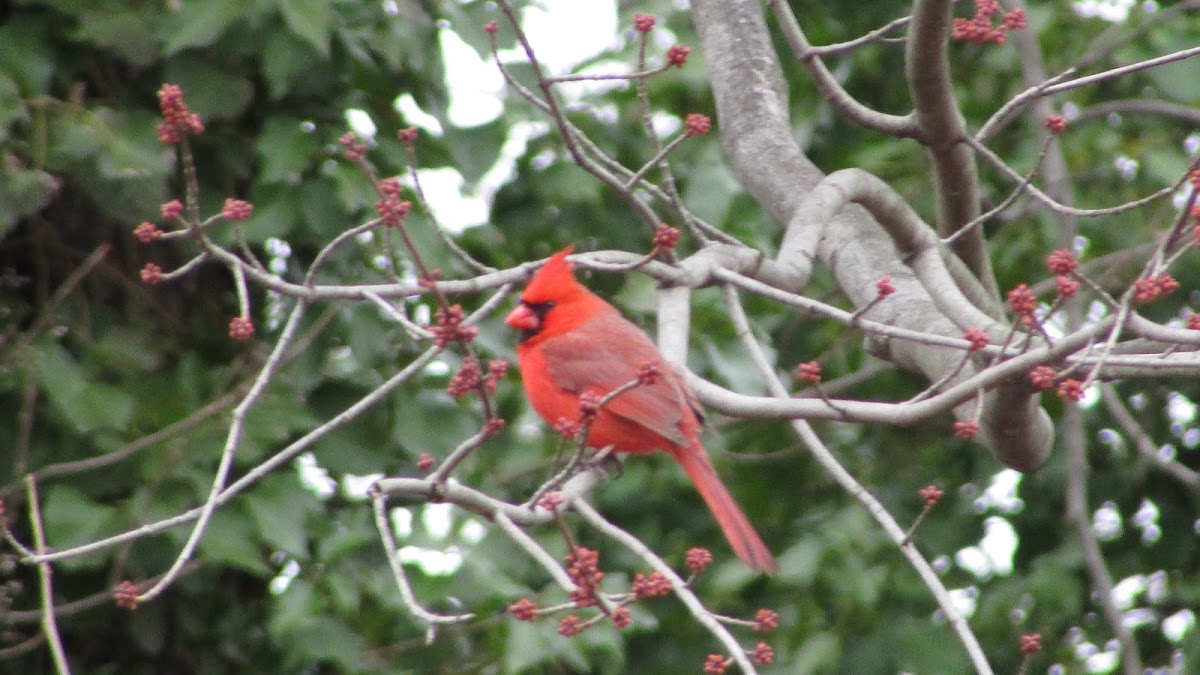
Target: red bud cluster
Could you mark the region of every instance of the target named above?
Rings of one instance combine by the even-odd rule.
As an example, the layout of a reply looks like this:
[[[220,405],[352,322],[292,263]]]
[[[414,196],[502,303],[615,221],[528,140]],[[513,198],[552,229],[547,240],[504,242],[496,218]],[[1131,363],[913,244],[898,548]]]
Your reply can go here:
[[[196,135],[204,132],[204,125],[199,115],[190,111],[184,102],[181,88],[177,85],[171,84],[163,84],[157,94],[160,102],[160,108],[164,121],[158,124],[157,131],[160,141],[166,144],[174,144],[180,142],[186,135]]]
[[[249,317],[235,317],[230,321],[229,328],[229,335],[232,339],[242,342],[250,340],[255,334],[255,327],[252,321]]]
[[[770,632],[778,629],[778,613],[770,609],[760,608],[756,613],[753,629],[756,632]]]
[[[132,582],[128,580],[123,580],[113,589],[113,598],[118,607],[132,611],[138,608],[138,601],[137,597],[139,593],[137,586]]]
[[[671,593],[672,589],[671,583],[664,575],[656,571],[646,575],[637,572],[632,583],[632,590],[636,597],[643,598],[665,596]]]
[[[464,344],[471,342],[478,333],[478,327],[463,324],[466,316],[461,306],[457,304],[449,307],[439,308],[435,315],[436,324],[430,329],[434,336],[435,345],[443,348],[454,341]]]
[[[705,568],[712,563],[713,557],[711,553],[708,549],[700,547],[693,547],[686,553],[685,563],[687,567],[697,574],[701,573]]]

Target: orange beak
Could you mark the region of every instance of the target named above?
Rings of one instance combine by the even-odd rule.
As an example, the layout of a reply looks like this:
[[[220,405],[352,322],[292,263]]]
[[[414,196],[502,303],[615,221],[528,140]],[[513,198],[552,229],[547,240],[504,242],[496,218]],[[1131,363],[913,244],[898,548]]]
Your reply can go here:
[[[529,331],[536,330],[539,325],[539,318],[529,307],[524,304],[518,304],[505,318],[505,323],[514,328],[524,331]]]

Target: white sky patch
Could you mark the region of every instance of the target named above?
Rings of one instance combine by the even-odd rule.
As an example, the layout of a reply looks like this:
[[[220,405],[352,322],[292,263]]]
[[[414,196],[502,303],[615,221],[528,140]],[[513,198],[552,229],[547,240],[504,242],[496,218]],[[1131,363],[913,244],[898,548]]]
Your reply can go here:
[[[963,569],[970,572],[978,579],[985,579],[991,575],[991,568],[988,557],[978,546],[971,546],[963,548],[956,552],[955,556],[955,560],[958,566]]]
[[[439,540],[447,539],[452,527],[451,511],[453,507],[447,503],[427,504],[423,509],[421,517],[423,526],[432,538]]]
[[[455,547],[442,551],[414,546],[405,546],[398,551],[398,556],[403,563],[414,563],[421,567],[424,573],[430,576],[444,576],[453,574],[461,567],[464,557],[462,552]]]
[[[1162,530],[1158,523],[1160,515],[1160,510],[1154,502],[1148,499],[1144,499],[1139,508],[1131,518],[1132,523],[1141,531],[1141,538],[1144,545],[1151,545],[1155,543],[1162,537]]]
[[[1090,18],[1095,17],[1111,23],[1122,23],[1126,21],[1131,11],[1136,4],[1136,0],[1078,0],[1072,5],[1075,12],[1081,16]]]
[[[487,222],[491,201],[478,194],[464,191],[465,181],[459,170],[449,167],[420,169],[419,174],[422,189],[439,224],[451,233],[458,233],[469,227]]]
[[[667,113],[655,111],[651,114],[652,126],[656,135],[660,138],[666,138],[672,136],[680,130],[682,126],[682,122],[678,116]]]
[[[298,562],[290,558],[281,570],[280,573],[269,582],[269,590],[272,594],[277,595],[282,594],[290,585],[290,584],[299,573],[301,568]]]
[[[1092,531],[1102,541],[1111,541],[1121,537],[1123,533],[1123,529],[1120,511],[1114,502],[1106,501],[1095,511],[1092,521]]]
[[[988,559],[991,568],[994,573],[1003,576],[1011,575],[1013,568],[1013,557],[1018,547],[1019,540],[1015,530],[1009,521],[1000,517],[994,516],[988,518],[985,523],[986,532],[980,543],[980,547]]]
[[[1085,323],[1092,324],[1096,323],[1108,316],[1108,307],[1104,304],[1098,301],[1094,301],[1089,305]]]
[[[411,536],[413,531],[413,514],[410,509],[403,507],[395,507],[390,510],[389,515],[393,532],[397,538],[407,538]]]
[[[1006,519],[993,515],[985,520],[985,533],[978,545],[965,547],[956,552],[955,560],[959,567],[973,574],[977,579],[984,580],[994,575],[1007,576],[1013,572],[1013,557],[1019,545],[1019,539],[1014,528]]]
[[[365,139],[369,139],[374,137],[377,131],[377,127],[368,113],[364,110],[351,108],[346,110],[344,114],[347,124],[354,133],[361,138]]]
[[[1198,406],[1182,394],[1177,392],[1171,392],[1168,397],[1167,406],[1167,416],[1173,422],[1179,424],[1189,424],[1195,420]]]
[[[1097,652],[1084,660],[1086,670],[1090,674],[1096,675],[1114,672],[1118,666],[1119,660],[1119,651],[1115,650],[1110,651],[1109,650]]]
[[[1183,146],[1185,150],[1190,157],[1195,157],[1200,156],[1200,133],[1194,132],[1186,137],[1183,143]]]
[[[348,500],[355,501],[365,501],[368,497],[368,490],[375,482],[383,477],[383,473],[374,473],[361,476],[347,473],[342,478],[342,493]]]
[[[577,65],[611,47],[618,29],[616,5],[613,0],[582,2],[575,0],[542,0],[538,5],[522,8],[521,23],[531,44],[538,44],[537,53],[538,58],[552,76],[565,74]],[[518,47],[500,52],[501,61],[526,61],[524,50]]]
[[[1194,612],[1190,609],[1183,609],[1163,619],[1161,626],[1164,636],[1169,640],[1176,643],[1181,642],[1187,634],[1195,627],[1196,619]]]
[[[1083,409],[1089,409],[1098,404],[1101,398],[1099,387],[1095,384],[1091,384],[1085,389],[1081,398],[1076,405]]]
[[[1112,590],[1112,599],[1117,608],[1122,609],[1128,609],[1132,607],[1139,597],[1147,588],[1147,580],[1145,576],[1141,575],[1132,575],[1115,584]]]
[[[473,545],[477,544],[487,535],[487,528],[478,520],[473,518],[465,521],[460,530],[460,537],[467,543]]]
[[[401,114],[406,124],[415,126],[436,137],[441,137],[445,134],[438,119],[422,110],[411,94],[406,93],[399,96],[392,106]]]
[[[327,470],[319,465],[314,454],[310,452],[301,455],[295,460],[295,464],[301,484],[324,500],[335,494],[337,487],[337,482],[332,479]]]
[[[950,589],[948,593],[951,602],[964,618],[970,618],[976,609],[977,605],[978,592],[977,588],[973,586],[956,589]]]
[[[1160,603],[1164,601],[1168,593],[1168,576],[1164,571],[1158,570],[1149,575],[1147,581],[1147,599],[1152,603]]]
[[[1024,509],[1024,501],[1018,497],[1018,490],[1023,476],[1018,472],[1010,469],[1005,469],[993,475],[989,485],[975,503],[976,511],[983,512],[993,507],[1002,513],[1009,514],[1017,513]]]
[[[444,167],[419,170],[419,178],[424,192],[439,225],[453,234],[461,233],[464,229],[486,223],[495,194],[516,175],[516,161],[525,154],[530,141],[546,134],[551,129],[548,122],[518,122],[510,128],[505,142],[501,148],[496,163],[481,177],[477,186],[472,190],[467,189],[463,176],[454,167]]]
[[[442,361],[432,361],[425,367],[424,372],[426,375],[434,377],[443,377],[449,374],[450,370],[450,366],[446,363]]]
[[[1147,608],[1135,608],[1123,613],[1121,617],[1121,623],[1131,631],[1149,625],[1158,621],[1158,615],[1153,609]]]
[[[445,79],[450,93],[450,103],[447,113],[450,123],[457,127],[466,128],[479,126],[497,119],[503,112],[502,94],[505,86],[503,76],[490,59],[484,59],[452,30],[444,29],[440,31],[440,44],[446,72]]]

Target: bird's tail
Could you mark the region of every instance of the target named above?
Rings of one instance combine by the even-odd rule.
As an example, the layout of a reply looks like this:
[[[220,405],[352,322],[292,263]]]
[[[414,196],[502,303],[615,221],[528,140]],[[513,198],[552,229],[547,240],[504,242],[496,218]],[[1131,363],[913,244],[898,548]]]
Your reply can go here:
[[[673,454],[689,477],[710,509],[736,555],[752,570],[775,574],[778,570],[776,561],[716,473],[704,448],[697,442]]]

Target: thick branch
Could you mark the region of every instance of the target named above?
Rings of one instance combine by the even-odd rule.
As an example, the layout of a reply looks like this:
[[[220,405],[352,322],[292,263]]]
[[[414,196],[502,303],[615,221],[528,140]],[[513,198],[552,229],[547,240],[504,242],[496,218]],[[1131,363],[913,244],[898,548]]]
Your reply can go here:
[[[948,237],[975,219],[980,213],[980,193],[977,168],[972,154],[957,142],[966,133],[964,120],[953,95],[947,51],[953,0],[918,0],[915,4],[906,54],[906,74],[918,124],[929,151],[937,196],[939,233]],[[952,249],[993,295],[998,294],[981,231],[977,230],[955,241]]]

